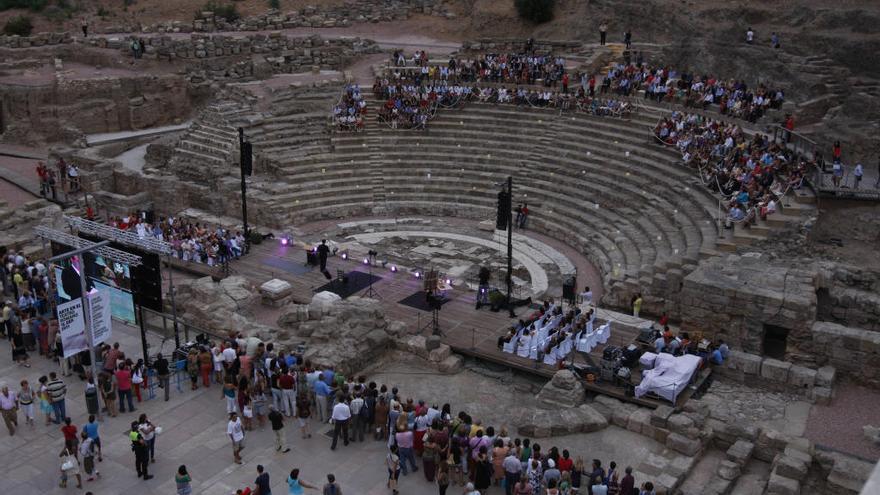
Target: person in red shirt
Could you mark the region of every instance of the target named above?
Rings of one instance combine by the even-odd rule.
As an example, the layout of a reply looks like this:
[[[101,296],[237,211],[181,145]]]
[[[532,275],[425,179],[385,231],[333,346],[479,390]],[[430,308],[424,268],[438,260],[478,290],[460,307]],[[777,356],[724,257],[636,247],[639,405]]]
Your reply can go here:
[[[64,426],[60,427],[65,440],[65,445],[68,451],[78,458],[78,444],[77,427],[72,424],[71,418],[67,417],[64,420]]]
[[[559,458],[557,462],[557,466],[560,472],[572,471],[573,465],[573,461],[570,457],[570,452],[565,448],[562,453],[562,457]]]
[[[663,312],[659,320],[659,325],[662,327],[666,327],[668,323],[669,319],[668,315],[664,312]]]
[[[125,363],[121,363],[115,373],[115,375],[117,382],[117,388],[119,400],[119,411],[123,413],[126,412],[125,404],[124,400],[127,398],[128,407],[132,413],[136,410],[133,404],[132,391],[131,371]]]

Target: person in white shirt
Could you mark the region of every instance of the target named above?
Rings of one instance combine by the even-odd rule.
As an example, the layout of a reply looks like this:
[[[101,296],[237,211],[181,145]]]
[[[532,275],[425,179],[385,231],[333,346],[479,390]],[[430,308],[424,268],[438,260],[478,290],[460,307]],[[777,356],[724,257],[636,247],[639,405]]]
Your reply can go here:
[[[857,163],[853,172],[854,178],[854,183],[853,188],[858,189],[861,181],[863,177],[863,167],[861,163]]]
[[[583,303],[590,304],[592,303],[593,294],[589,286],[586,286],[584,291],[580,295],[583,302]]]
[[[351,401],[349,407],[351,414],[352,430],[351,437],[351,441],[364,441],[364,432],[366,428],[366,420],[362,415],[362,409],[366,407],[365,402],[359,390]]]
[[[241,421],[235,412],[229,413],[229,421],[227,427],[227,434],[232,442],[234,458],[234,462],[237,464],[242,464],[240,453],[244,446],[244,432]]]
[[[333,408],[331,418],[334,425],[333,437],[331,446],[331,450],[335,450],[340,432],[342,433],[343,441],[345,446],[349,445],[348,430],[349,423],[352,415],[349,404],[347,404],[345,398],[340,396]]]

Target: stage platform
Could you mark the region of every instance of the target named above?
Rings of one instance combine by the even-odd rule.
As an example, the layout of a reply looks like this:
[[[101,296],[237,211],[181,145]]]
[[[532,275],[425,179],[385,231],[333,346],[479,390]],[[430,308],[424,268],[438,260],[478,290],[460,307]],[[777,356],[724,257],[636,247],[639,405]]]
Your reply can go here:
[[[443,341],[457,353],[550,380],[557,368],[504,352],[497,348],[497,340],[513,324],[536,310],[528,307],[515,308],[516,318],[510,318],[507,311],[492,312],[486,307],[475,310],[475,293],[464,289],[455,288],[447,293],[448,300],[439,313],[439,324]],[[303,304],[309,303],[316,290],[328,282],[316,267],[305,267],[305,252],[292,246],[284,247],[277,242],[268,241],[254,247],[249,255],[230,264],[231,274],[244,276],[258,286],[272,278],[286,279],[293,287],[293,301]],[[403,272],[392,272],[387,268],[373,266],[373,274],[383,277],[372,285],[389,319],[401,321],[410,327],[418,328],[429,334],[430,313],[399,303],[422,289],[423,280]],[[634,341],[640,327],[650,324],[650,320],[599,308],[597,316],[599,322],[612,321],[612,332],[607,345],[625,347]],[[626,395],[623,387],[601,382],[583,382],[588,392],[606,395],[642,406],[654,408],[670,402],[646,397],[638,398]],[[329,257],[327,265],[331,274],[340,269],[346,272],[367,270],[360,261]],[[684,391],[677,400],[676,408],[680,408],[710,376],[710,368],[701,371],[696,383]],[[291,262],[304,265],[303,273],[294,274],[291,270],[274,268]],[[599,346],[590,353],[593,360],[598,365],[604,346]],[[635,384],[640,380],[640,372],[634,369],[632,379]],[[581,355],[574,358],[577,365],[587,364]],[[363,296],[366,288],[352,295]]]

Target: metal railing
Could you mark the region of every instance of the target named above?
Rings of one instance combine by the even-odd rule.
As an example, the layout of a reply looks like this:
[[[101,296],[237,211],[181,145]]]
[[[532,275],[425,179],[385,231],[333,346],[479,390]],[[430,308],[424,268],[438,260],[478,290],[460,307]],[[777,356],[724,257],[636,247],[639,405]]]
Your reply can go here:
[[[146,308],[140,307],[139,309],[141,321],[144,328],[163,337],[163,347],[165,341],[170,340],[173,342],[175,337],[175,318],[171,315]],[[205,334],[209,339],[219,341],[225,340],[228,337],[192,324],[182,319],[177,318],[177,326],[181,342],[186,343],[195,341],[200,334]],[[163,352],[163,354],[167,354],[165,349],[161,349],[157,352]],[[155,355],[155,352],[151,352],[150,355]]]

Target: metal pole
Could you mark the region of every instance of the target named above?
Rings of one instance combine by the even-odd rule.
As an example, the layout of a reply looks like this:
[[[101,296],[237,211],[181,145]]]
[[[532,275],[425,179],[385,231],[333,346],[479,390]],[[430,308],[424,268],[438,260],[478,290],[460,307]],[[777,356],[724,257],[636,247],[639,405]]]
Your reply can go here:
[[[246,177],[243,166],[244,156],[244,129],[241,127],[238,128],[239,135],[241,179],[242,203],[242,209],[243,225],[245,241],[245,253],[249,250],[250,243],[247,211],[246,194]]]
[[[87,295],[85,274],[84,269],[84,265],[81,254],[77,256],[77,267],[79,272],[81,289],[81,295],[86,332],[86,339],[88,344],[90,356],[90,366],[91,374],[96,386],[98,381],[96,370],[96,354],[93,341],[93,335]],[[99,405],[97,415],[98,420],[101,421],[100,403]],[[59,359],[65,359],[63,355]]]
[[[176,311],[175,292],[173,284],[173,273],[171,260],[171,256],[169,253],[168,258],[169,289],[171,300],[173,323],[175,342],[175,349],[180,348],[179,331]]]
[[[511,303],[512,281],[512,232],[513,228],[512,207],[512,197],[513,193],[512,186],[512,176],[508,176],[508,190],[507,203],[505,206],[505,213],[507,217],[507,227],[508,233],[507,248],[507,296],[506,300],[510,318],[516,317]]]
[[[148,350],[148,346],[146,338],[146,333],[143,310],[143,306],[138,306],[138,318],[141,336],[142,349],[144,362],[146,366],[150,363],[149,359]]]

